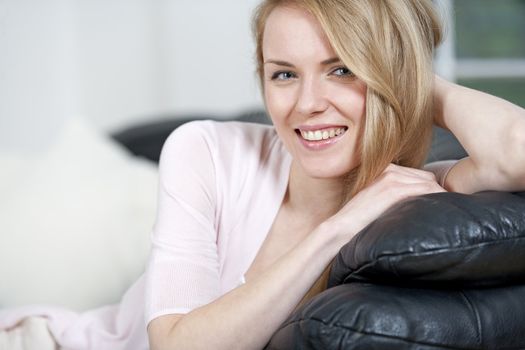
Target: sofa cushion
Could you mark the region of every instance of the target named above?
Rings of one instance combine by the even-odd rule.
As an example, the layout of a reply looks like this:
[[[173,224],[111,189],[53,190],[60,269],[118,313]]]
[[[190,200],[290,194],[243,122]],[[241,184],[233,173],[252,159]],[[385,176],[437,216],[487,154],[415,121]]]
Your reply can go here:
[[[439,127],[435,126],[433,128],[433,134],[431,146],[427,155],[426,163],[443,160],[461,159],[467,156],[467,154],[465,150],[454,135],[449,131]]]
[[[84,119],[72,117],[65,123],[54,144],[37,156],[31,158],[0,153],[0,254],[0,309],[32,304],[50,304],[78,311],[82,311],[117,302],[128,288],[144,271],[150,247],[150,233],[155,219],[158,175],[158,171],[153,163],[138,159]]]
[[[525,349],[525,315],[523,301],[525,297],[525,285],[464,290],[458,289],[425,289],[388,286],[355,282],[328,289],[311,300],[294,313],[275,333],[266,348],[271,350],[312,349],[326,350],[337,349],[353,350],[362,349],[388,350],[489,349]]]
[[[523,281],[525,273],[525,193],[517,194],[494,192],[485,192],[472,195],[449,193],[431,194],[413,198],[396,204],[352,239],[340,252],[334,261],[329,282],[332,287],[312,299],[293,313],[274,334],[266,349],[377,349],[419,349],[426,350],[449,349],[524,349],[525,319],[525,285],[510,283]]]
[[[329,286],[356,281],[372,281],[376,283],[388,283],[400,285],[421,285],[426,287],[447,286],[491,286],[511,283],[525,280],[525,193],[517,194],[498,192],[483,192],[472,195],[466,195],[455,193],[438,193],[416,197],[396,204],[364,229],[342,248],[334,261],[329,281]]]

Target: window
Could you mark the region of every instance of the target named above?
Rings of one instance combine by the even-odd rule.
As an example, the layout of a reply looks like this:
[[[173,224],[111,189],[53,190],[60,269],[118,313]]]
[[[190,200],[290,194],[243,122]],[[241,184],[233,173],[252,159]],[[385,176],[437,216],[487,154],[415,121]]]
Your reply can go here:
[[[507,0],[503,1],[485,0],[439,0],[437,6],[445,10],[449,25],[447,37],[440,56],[441,72],[449,72],[444,74],[447,78],[455,80],[460,84],[497,95],[525,107],[525,0]]]

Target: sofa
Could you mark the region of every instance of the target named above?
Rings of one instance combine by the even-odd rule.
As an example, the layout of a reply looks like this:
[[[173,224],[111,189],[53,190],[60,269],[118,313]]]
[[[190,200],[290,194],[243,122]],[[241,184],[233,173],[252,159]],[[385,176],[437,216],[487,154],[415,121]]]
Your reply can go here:
[[[275,333],[266,349],[419,349],[423,350],[452,349],[525,349],[525,193],[516,194],[491,192],[469,195],[450,193],[429,194],[398,203],[363,230],[341,249],[333,264],[327,289],[298,310]]]
[[[333,261],[327,289],[296,310],[281,326],[272,337],[265,349],[417,349],[426,350],[449,349],[525,349],[525,193],[484,192],[471,195],[452,193],[438,193],[411,198],[396,204],[364,229],[342,248]],[[186,118],[139,125],[113,134],[113,138],[130,149],[135,155],[157,161],[163,142],[172,130],[187,121],[210,117],[195,115]],[[458,159],[466,155],[464,150],[454,137],[445,130],[436,128],[427,161]],[[263,111],[254,111],[239,115],[232,119],[250,122],[270,123]]]

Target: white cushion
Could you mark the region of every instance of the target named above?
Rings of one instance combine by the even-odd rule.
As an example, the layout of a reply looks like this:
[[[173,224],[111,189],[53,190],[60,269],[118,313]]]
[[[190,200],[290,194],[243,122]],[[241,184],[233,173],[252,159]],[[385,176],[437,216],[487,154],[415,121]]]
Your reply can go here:
[[[0,307],[8,307],[38,303],[57,305],[80,311],[118,301],[130,284],[136,280],[144,270],[150,246],[149,239],[155,216],[157,188],[157,170],[155,164],[132,156],[118,144],[76,117],[68,122],[54,146],[41,157],[34,159],[0,154],[0,211]]]

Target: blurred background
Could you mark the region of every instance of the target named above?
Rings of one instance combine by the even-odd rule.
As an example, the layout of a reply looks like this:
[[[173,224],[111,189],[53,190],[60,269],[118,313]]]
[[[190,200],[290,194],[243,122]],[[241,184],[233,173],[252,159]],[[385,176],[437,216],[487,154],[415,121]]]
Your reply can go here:
[[[454,0],[453,5],[453,21],[455,28],[453,37],[456,61],[455,66],[455,77],[460,84],[492,93],[525,107],[525,0]]]
[[[157,164],[134,157],[107,135],[138,124],[198,115],[224,119],[263,107],[256,78],[250,24],[251,14],[258,0],[0,0],[0,286],[0,308],[36,303],[56,304],[77,310],[83,310],[118,301],[125,290],[143,273],[149,251],[150,233],[156,214]],[[525,0],[435,0],[447,25],[447,37],[436,56],[435,71],[448,79],[489,92],[525,107]]]
[[[175,0],[0,0],[0,150],[38,151],[48,144],[65,120],[74,116],[82,116],[104,130],[112,130],[139,121],[199,111],[224,114],[261,105],[254,76],[250,27],[250,15],[258,0]]]
[[[0,151],[35,152],[47,145],[67,118],[81,115],[103,130],[111,131],[140,121],[179,116],[195,112],[211,113],[222,116],[262,106],[254,73],[253,50],[250,29],[250,15],[258,0],[172,0],[0,0]],[[436,62],[436,70],[441,74],[460,83],[497,94],[521,105],[525,105],[525,0],[437,0],[448,24],[448,35]]]

